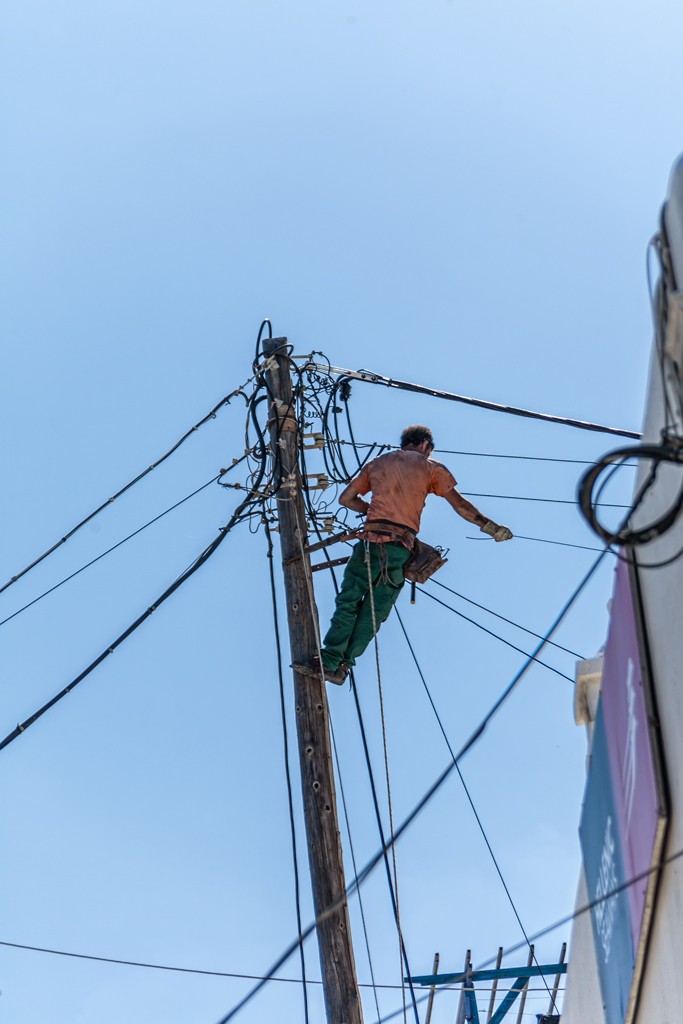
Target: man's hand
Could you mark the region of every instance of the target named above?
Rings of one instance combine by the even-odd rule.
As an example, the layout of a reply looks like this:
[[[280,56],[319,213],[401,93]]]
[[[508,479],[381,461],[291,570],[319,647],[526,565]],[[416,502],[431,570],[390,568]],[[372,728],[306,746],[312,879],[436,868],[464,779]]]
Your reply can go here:
[[[513,538],[513,535],[510,529],[505,526],[499,525],[488,519],[480,528],[482,532],[486,533],[494,539],[494,541],[499,542],[506,541]]]

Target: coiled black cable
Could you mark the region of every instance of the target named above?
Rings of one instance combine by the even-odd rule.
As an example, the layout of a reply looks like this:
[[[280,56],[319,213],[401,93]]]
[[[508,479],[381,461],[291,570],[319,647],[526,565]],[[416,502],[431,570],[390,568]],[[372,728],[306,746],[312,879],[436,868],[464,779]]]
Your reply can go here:
[[[645,444],[620,448],[606,454],[584,473],[578,485],[577,500],[582,514],[593,531],[609,545],[616,544],[625,547],[635,547],[650,542],[665,533],[678,518],[683,508],[683,483],[674,502],[665,512],[652,522],[642,528],[631,528],[626,521],[617,531],[608,529],[598,519],[596,512],[597,499],[593,497],[596,486],[601,475],[608,467],[620,464],[630,458],[652,460],[652,471],[646,482],[647,488],[651,485],[658,467],[664,463],[683,465],[683,438],[665,436],[660,444]]]

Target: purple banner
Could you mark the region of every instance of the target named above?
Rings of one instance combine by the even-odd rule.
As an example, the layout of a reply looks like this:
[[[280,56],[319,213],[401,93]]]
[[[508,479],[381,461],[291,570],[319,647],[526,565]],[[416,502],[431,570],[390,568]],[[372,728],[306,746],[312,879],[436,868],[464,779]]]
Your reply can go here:
[[[601,692],[601,700],[617,820],[616,824],[627,880],[651,868],[658,839],[661,812],[648,719],[634,599],[628,565],[620,561],[616,573],[608,638],[605,652]],[[646,877],[628,889],[633,950],[637,951],[640,944],[648,886],[652,879]]]

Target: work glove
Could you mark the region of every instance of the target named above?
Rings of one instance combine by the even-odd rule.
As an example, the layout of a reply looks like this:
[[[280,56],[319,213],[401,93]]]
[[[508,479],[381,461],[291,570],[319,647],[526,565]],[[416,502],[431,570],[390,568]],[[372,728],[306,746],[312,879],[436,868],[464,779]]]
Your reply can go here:
[[[489,519],[481,528],[481,531],[489,535],[497,542],[505,541],[513,538],[513,535],[510,529],[505,526],[499,525]]]

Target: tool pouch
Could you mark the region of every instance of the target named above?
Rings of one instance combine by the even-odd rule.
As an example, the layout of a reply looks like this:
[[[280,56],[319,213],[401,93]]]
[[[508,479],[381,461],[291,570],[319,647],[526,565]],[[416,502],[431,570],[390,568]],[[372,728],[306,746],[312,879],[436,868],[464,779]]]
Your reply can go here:
[[[446,563],[445,552],[442,547],[433,547],[417,539],[410,557],[404,566],[404,575],[406,580],[415,583],[423,583],[427,580]]]

